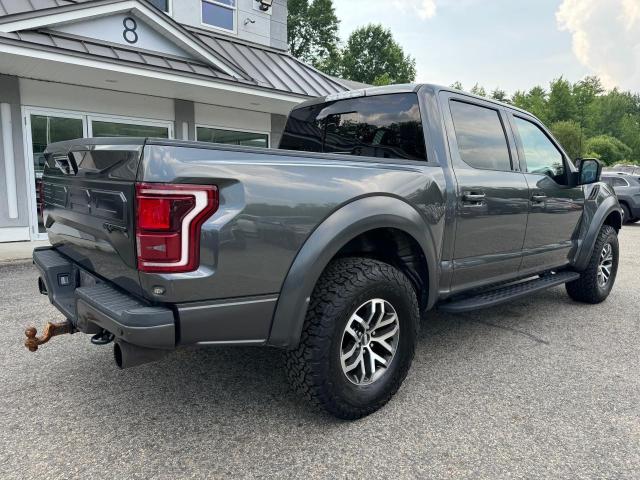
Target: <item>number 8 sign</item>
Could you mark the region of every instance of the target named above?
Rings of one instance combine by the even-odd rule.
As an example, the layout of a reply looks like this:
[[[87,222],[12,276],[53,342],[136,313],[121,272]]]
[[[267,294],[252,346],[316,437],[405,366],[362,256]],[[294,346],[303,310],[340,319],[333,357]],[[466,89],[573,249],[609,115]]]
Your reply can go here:
[[[124,30],[123,33],[123,37],[128,43],[133,44],[138,43],[139,37],[137,31],[137,23],[135,19],[131,17],[126,17],[123,21]]]

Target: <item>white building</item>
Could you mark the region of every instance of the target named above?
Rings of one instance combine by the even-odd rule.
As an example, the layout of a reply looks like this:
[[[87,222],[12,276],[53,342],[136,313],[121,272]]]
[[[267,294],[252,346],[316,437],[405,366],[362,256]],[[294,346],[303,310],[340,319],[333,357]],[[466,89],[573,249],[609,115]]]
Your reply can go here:
[[[0,242],[41,239],[44,235],[40,219],[39,182],[42,166],[42,153],[47,143],[79,137],[114,136],[152,136],[258,146],[276,146],[288,112],[295,105],[308,98],[348,90],[346,85],[298,61],[287,53],[287,0],[117,0],[0,0]]]

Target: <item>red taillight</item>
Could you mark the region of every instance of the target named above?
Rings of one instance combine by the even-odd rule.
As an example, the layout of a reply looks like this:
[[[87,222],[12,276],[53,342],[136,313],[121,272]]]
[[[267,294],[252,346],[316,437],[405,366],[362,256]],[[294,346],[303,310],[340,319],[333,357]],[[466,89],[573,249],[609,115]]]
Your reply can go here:
[[[180,273],[196,270],[199,265],[200,237],[201,227],[205,220],[215,212],[219,206],[218,189],[214,186],[137,183],[136,188],[137,218],[136,231],[138,270],[146,272]]]

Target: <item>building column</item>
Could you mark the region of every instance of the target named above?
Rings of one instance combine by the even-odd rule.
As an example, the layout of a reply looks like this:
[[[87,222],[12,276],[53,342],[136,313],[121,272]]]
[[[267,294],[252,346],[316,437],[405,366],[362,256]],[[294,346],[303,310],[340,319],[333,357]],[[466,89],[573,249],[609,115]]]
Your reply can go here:
[[[27,175],[23,144],[23,132],[19,78],[0,74],[0,177],[4,178],[0,186],[0,242],[30,240],[30,212],[29,208],[31,191],[27,188]]]
[[[278,148],[283,133],[286,126],[287,116],[276,114],[271,114],[271,148]]]
[[[176,139],[183,140],[196,140],[195,119],[195,107],[194,102],[185,100],[175,99],[174,101],[175,117],[175,126],[174,130]]]

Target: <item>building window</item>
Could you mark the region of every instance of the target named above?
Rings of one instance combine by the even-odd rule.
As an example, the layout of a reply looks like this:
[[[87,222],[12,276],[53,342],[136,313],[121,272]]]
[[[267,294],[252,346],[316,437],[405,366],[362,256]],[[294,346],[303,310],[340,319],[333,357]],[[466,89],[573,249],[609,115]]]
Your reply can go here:
[[[93,137],[142,137],[165,138],[170,138],[169,128],[164,126],[147,125],[143,125],[132,123],[128,123],[104,121],[97,121],[95,120],[91,122],[91,132]]]
[[[269,135],[264,133],[260,133],[237,131],[198,126],[197,129],[197,140],[205,142],[254,147],[258,147],[269,148]]]
[[[171,0],[149,0],[152,5],[166,13],[170,13],[170,4]]]
[[[202,0],[202,24],[229,31],[235,31],[236,0]]]

